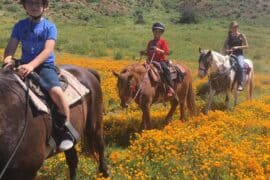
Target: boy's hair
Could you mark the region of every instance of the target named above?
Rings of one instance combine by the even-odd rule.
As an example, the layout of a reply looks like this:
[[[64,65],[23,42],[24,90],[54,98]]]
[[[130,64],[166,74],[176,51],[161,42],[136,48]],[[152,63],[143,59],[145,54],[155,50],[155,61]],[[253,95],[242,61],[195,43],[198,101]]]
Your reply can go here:
[[[46,7],[49,5],[49,0],[42,0],[43,6]],[[28,0],[20,0],[20,4],[24,5]]]

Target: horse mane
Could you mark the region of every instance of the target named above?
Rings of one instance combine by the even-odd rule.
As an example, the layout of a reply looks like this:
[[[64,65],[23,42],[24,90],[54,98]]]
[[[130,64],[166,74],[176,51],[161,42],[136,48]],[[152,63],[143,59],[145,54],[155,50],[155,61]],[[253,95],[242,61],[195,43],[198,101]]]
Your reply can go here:
[[[224,55],[216,51],[210,51],[213,53],[211,54],[220,58],[218,59],[221,59],[225,61],[225,60],[229,60],[228,59],[226,59],[230,57],[228,55]]]

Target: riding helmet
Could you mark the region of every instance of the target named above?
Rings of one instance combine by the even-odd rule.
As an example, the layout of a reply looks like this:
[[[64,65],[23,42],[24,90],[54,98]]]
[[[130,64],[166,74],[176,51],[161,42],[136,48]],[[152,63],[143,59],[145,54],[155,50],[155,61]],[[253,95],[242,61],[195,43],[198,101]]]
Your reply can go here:
[[[49,5],[49,0],[42,0],[43,6],[46,7]],[[20,4],[24,5],[28,0],[20,0]]]
[[[157,29],[159,29],[163,31],[164,33],[165,29],[165,25],[163,23],[157,22],[158,23],[154,23],[152,27],[152,30]]]

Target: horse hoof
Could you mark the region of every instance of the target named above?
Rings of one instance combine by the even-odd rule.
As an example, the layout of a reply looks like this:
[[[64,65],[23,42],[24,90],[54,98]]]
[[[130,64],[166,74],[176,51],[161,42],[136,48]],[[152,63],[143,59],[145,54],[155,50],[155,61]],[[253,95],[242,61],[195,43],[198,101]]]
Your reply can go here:
[[[100,167],[99,170],[100,173],[102,173],[102,176],[105,178],[109,177],[109,172],[107,168]]]

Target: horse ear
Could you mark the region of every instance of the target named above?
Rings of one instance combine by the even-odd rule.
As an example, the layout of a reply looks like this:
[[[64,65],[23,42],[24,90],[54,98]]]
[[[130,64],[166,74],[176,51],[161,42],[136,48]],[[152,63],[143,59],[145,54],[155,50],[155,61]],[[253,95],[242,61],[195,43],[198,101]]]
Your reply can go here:
[[[118,79],[120,75],[114,71],[112,71],[113,75],[117,77]]]
[[[210,49],[207,53],[207,55],[211,55],[211,51]]]
[[[199,47],[199,48],[199,52],[201,55],[202,51],[201,47]]]

